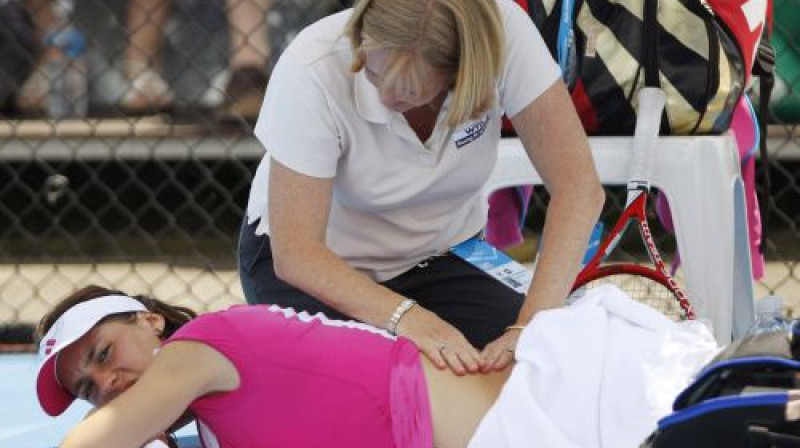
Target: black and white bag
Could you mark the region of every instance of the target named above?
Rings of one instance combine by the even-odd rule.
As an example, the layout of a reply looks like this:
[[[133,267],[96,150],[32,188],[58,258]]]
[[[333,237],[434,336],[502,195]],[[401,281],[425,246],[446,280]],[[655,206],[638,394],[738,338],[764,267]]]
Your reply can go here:
[[[634,135],[636,92],[643,86],[660,87],[668,96],[662,133],[675,135],[718,134],[728,130],[732,112],[748,81],[771,3],[763,1],[764,8],[747,11],[744,0],[516,0],[527,11],[539,29],[562,70],[585,129],[589,135]]]

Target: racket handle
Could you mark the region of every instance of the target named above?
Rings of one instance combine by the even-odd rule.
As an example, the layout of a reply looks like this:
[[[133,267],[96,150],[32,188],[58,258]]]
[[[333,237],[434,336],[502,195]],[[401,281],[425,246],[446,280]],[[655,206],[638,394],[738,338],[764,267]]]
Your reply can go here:
[[[644,87],[637,93],[638,104],[637,117],[633,142],[633,154],[631,160],[631,167],[628,182],[638,184],[639,188],[649,189],[649,181],[658,137],[660,128],[661,118],[666,101],[664,92],[660,88],[650,87]]]

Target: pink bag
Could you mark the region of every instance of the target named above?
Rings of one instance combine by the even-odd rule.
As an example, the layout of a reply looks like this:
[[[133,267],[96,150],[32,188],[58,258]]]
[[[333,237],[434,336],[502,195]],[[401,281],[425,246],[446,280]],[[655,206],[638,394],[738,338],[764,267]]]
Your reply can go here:
[[[533,186],[520,186],[500,189],[490,195],[489,202],[489,215],[486,230],[486,241],[498,249],[502,249],[519,244],[523,241],[522,230],[527,213],[529,201],[533,190]]]

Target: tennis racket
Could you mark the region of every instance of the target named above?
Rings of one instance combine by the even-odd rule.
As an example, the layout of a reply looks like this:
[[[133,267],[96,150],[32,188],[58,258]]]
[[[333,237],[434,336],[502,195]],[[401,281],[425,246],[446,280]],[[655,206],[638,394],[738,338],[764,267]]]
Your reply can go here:
[[[650,189],[650,177],[665,98],[663,91],[658,88],[646,87],[640,90],[638,97],[639,105],[627,186],[627,198],[624,210],[612,229],[602,242],[596,253],[577,276],[572,292],[585,287],[591,288],[599,284],[614,283],[636,300],[652,307],[676,321],[694,318],[694,311],[685,293],[668,272],[654,241],[646,216],[647,199]],[[653,267],[626,262],[602,264],[615,249],[631,223],[636,223],[642,240]]]

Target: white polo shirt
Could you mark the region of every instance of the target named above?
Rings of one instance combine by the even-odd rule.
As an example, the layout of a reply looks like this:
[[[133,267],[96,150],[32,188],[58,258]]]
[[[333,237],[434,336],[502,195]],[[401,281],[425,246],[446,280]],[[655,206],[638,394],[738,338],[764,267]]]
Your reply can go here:
[[[431,136],[422,143],[401,114],[387,109],[380,101],[378,91],[366,78],[363,70],[357,73],[351,71],[352,52],[343,31],[351,9],[324,18],[303,30],[283,53],[273,71],[254,133],[267,151],[257,170],[251,189],[247,213],[249,224],[262,217],[256,233],[269,233],[269,220],[267,216],[270,160],[275,160],[295,171],[317,178],[334,178],[333,195],[326,237],[327,246],[350,265],[377,281],[385,281],[411,268],[421,260],[444,250],[478,233],[486,225],[488,206],[480,192],[495,163],[503,113],[513,117],[557,80],[560,72],[533,23],[525,12],[511,0],[497,0],[506,30],[506,65],[497,84],[498,105],[481,118],[449,129],[445,121],[451,98],[446,98]]]

